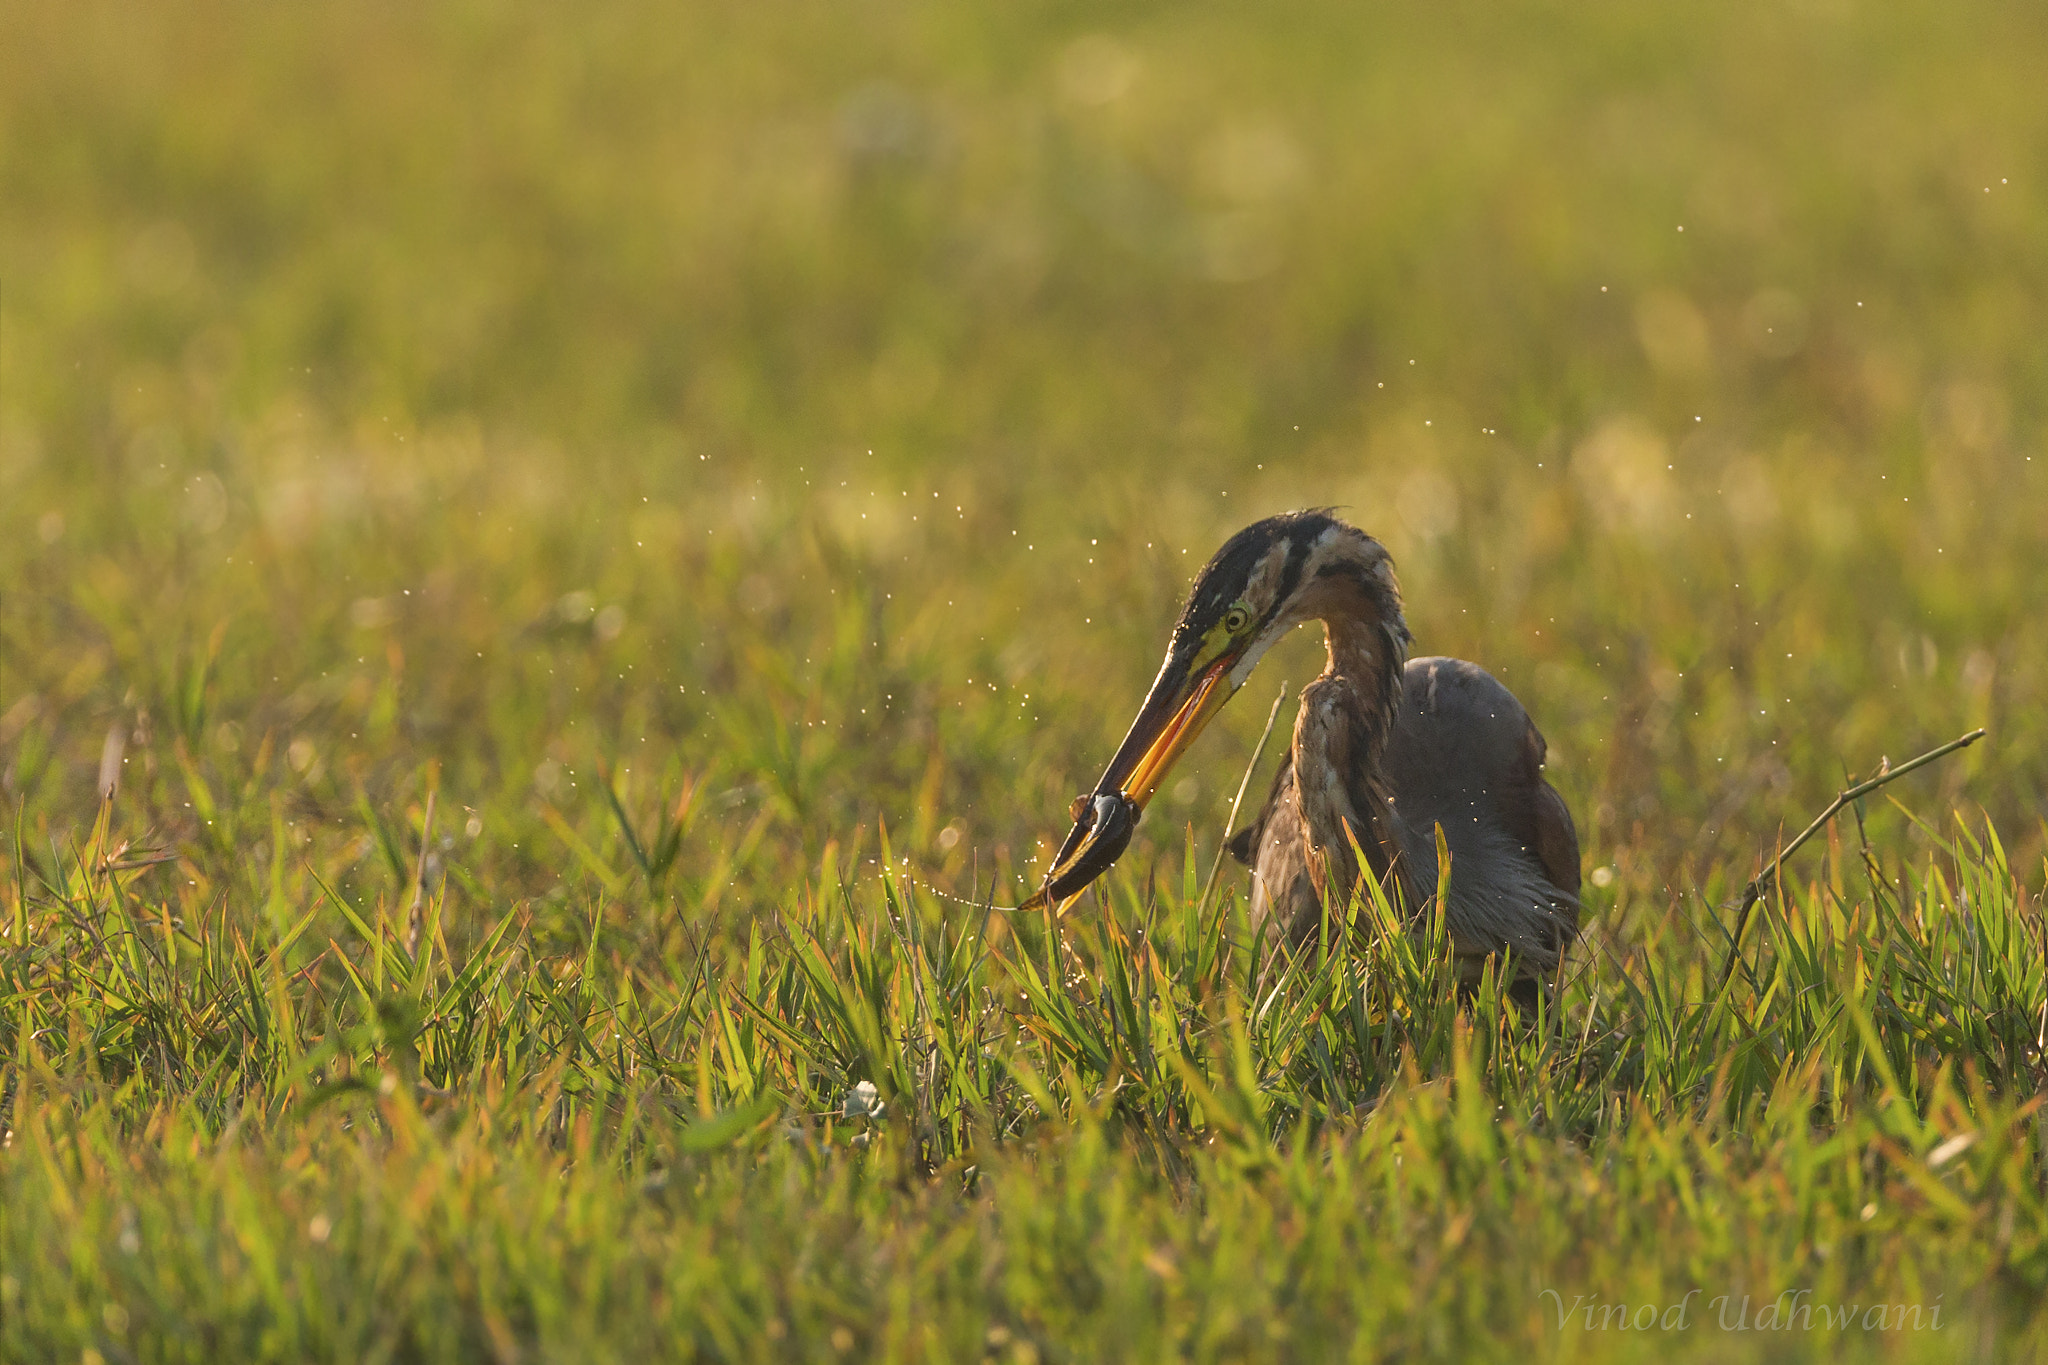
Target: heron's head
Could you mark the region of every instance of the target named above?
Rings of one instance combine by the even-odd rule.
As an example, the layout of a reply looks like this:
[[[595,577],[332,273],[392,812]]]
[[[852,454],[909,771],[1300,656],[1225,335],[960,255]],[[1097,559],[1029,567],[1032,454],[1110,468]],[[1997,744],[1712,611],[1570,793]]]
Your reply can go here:
[[[1251,525],[1233,536],[1200,571],[1173,634],[1162,667],[1124,740],[1092,793],[1075,801],[1074,823],[1041,890],[1028,905],[1064,901],[1107,869],[1126,847],[1139,815],[1180,755],[1246,680],[1267,649],[1289,630],[1310,618],[1359,623],[1383,631],[1404,652],[1408,638],[1391,561],[1380,543],[1321,510],[1285,513]]]

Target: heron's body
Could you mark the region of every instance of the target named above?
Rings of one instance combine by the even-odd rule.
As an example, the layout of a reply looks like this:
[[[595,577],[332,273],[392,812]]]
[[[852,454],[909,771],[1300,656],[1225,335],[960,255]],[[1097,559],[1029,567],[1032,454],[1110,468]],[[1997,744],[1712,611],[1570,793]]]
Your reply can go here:
[[[1448,659],[1406,659],[1410,639],[1391,562],[1378,542],[1321,511],[1271,517],[1235,535],[1199,574],[1151,693],[1092,796],[1076,803],[1076,821],[1039,896],[1066,901],[1115,860],[1168,768],[1280,637],[1309,620],[1323,624],[1329,656],[1324,673],[1303,689],[1290,750],[1259,821],[1232,840],[1233,851],[1254,870],[1253,911],[1260,924],[1295,945],[1315,936],[1327,905],[1343,916],[1369,876],[1411,913],[1422,910],[1437,887],[1436,830],[1451,855],[1447,920],[1463,978],[1472,980],[1485,959],[1507,951],[1522,982],[1548,980],[1578,930],[1578,846],[1569,811],[1542,774],[1545,743],[1516,697],[1476,665]]]
[[[1297,944],[1313,939],[1322,921],[1322,904],[1311,869],[1315,836],[1304,816],[1296,765],[1343,774],[1359,805],[1376,802],[1382,814],[1371,832],[1398,851],[1398,861],[1383,851],[1379,874],[1393,870],[1407,905],[1420,906],[1439,884],[1435,832],[1440,825],[1451,860],[1447,923],[1463,976],[1471,977],[1485,958],[1510,949],[1524,977],[1548,978],[1576,932],[1580,881],[1578,844],[1571,816],[1560,795],[1542,776],[1545,741],[1513,694],[1479,666],[1453,659],[1424,658],[1406,663],[1401,698],[1376,772],[1318,755],[1300,757],[1301,726],[1260,817],[1231,841],[1232,854],[1254,870],[1251,897],[1254,923]]]

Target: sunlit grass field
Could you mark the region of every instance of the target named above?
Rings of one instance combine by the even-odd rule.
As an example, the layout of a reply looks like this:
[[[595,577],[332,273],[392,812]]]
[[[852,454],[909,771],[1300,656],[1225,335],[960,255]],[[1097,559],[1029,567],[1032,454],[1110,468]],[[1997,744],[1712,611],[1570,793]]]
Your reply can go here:
[[[2022,1359],[2048,1355],[2048,829],[2048,14],[2028,3],[1022,5],[660,6],[628,0],[565,11],[486,6],[10,5],[0,9],[0,1287],[5,1361]],[[1526,1018],[1489,983],[1460,1004],[1438,932],[1364,905],[1361,934],[1290,963],[1248,933],[1243,870],[1215,857],[1273,700],[1322,666],[1313,631],[1276,650],[1155,801],[1125,860],[1061,922],[1014,913],[1143,696],[1192,573],[1240,525],[1302,505],[1335,505],[1395,554],[1418,649],[1483,662],[1530,706],[1582,837],[1588,913],[1561,992]],[[1857,801],[1770,878],[1722,988],[1742,889],[1839,789],[1981,726],[1988,736]]]

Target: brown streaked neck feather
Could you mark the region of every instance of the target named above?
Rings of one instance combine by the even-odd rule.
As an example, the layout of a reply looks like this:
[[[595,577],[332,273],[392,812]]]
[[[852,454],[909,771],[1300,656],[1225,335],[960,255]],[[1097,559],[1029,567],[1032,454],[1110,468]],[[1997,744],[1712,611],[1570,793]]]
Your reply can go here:
[[[1355,608],[1350,615],[1324,615],[1326,662],[1322,677],[1351,679],[1362,690],[1361,702],[1371,698],[1367,709],[1384,712],[1390,724],[1400,691],[1399,678],[1404,659],[1391,657],[1394,652],[1388,631],[1377,614],[1355,609],[1363,594],[1345,593],[1338,599]]]
[[[1407,637],[1396,596],[1346,576],[1318,584],[1309,605],[1325,626],[1328,659],[1323,674],[1303,690],[1294,736],[1293,760],[1311,871],[1335,905],[1346,905],[1362,873],[1352,849],[1354,839],[1373,878],[1393,894],[1397,887],[1411,906],[1414,902],[1380,762],[1397,717]]]

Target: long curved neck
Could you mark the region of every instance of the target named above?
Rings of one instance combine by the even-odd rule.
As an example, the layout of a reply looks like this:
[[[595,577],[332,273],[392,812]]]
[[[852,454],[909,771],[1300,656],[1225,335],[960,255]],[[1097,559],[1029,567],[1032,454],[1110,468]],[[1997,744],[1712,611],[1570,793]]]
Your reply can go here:
[[[1405,629],[1397,619],[1392,628],[1375,614],[1332,614],[1324,617],[1326,664],[1321,679],[1338,678],[1349,680],[1371,693],[1370,710],[1385,713],[1380,718],[1391,724],[1400,696],[1400,674],[1405,661]]]
[[[1328,658],[1324,673],[1303,690],[1293,741],[1293,763],[1307,844],[1308,865],[1335,907],[1344,907],[1367,870],[1392,896],[1398,887],[1412,905],[1413,898],[1380,763],[1399,710],[1407,636],[1396,604],[1391,621],[1371,603],[1348,601],[1323,612]],[[1353,845],[1366,859],[1361,870]]]

